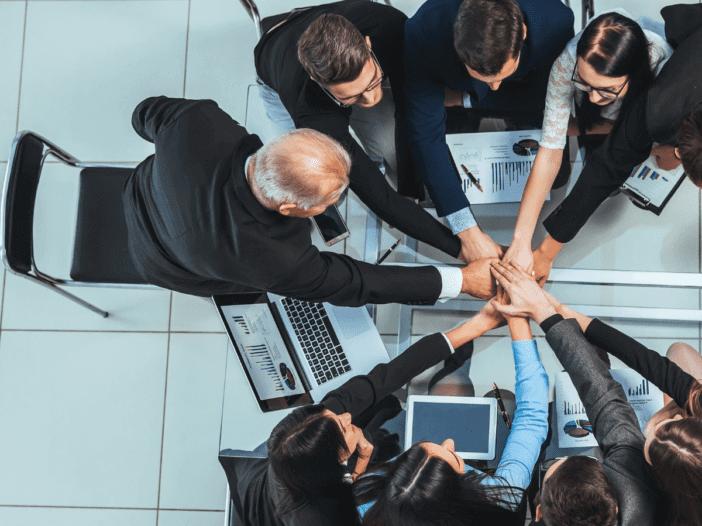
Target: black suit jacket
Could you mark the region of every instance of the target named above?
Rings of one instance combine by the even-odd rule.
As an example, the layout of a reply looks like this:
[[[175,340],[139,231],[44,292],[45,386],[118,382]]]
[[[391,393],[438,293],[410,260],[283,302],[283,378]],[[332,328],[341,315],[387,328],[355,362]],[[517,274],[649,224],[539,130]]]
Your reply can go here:
[[[327,301],[337,305],[356,306],[368,303],[390,303],[431,304],[437,300],[442,287],[439,271],[433,267],[409,268],[366,264],[343,255],[319,251],[311,244],[309,220],[288,217],[266,209],[255,199],[246,180],[245,163],[262,145],[258,137],[250,134],[212,101],[154,97],[141,102],[132,115],[133,127],[141,137],[155,144],[156,153],[141,163],[127,181],[123,198],[129,235],[129,248],[138,271],[150,283],[183,293],[205,296],[255,290],[262,290],[312,301]]]
[[[625,115],[620,116],[603,145],[596,149],[587,159],[580,176],[569,195],[544,221],[545,228],[554,239],[563,243],[571,241],[603,201],[626,181],[634,167],[646,160],[649,156],[654,142],[676,145],[681,120],[695,110],[702,101],[702,78],[699,73],[702,62],[702,4],[668,6],[661,11],[666,24],[666,38],[676,49],[648,89],[639,94]]]
[[[278,517],[276,512],[284,496],[285,491],[278,482],[266,459],[219,457],[226,474],[235,506],[242,522],[247,526],[334,526],[357,523],[354,508],[352,516],[340,516],[340,504],[331,498],[299,506],[282,517]],[[368,375],[358,375],[327,395],[321,402],[326,408],[337,414],[350,413],[354,419],[418,375],[451,355],[451,351],[444,337],[438,333],[423,338],[387,364],[377,365]]]
[[[616,494],[619,508],[619,526],[656,526],[664,523],[665,513],[652,469],[644,457],[644,441],[635,412],[628,402],[621,385],[613,379],[606,365],[598,356],[595,347],[585,338],[576,320],[561,320],[551,327],[546,334],[547,341],[573,382],[593,426],[593,431],[604,457],[602,465]]]

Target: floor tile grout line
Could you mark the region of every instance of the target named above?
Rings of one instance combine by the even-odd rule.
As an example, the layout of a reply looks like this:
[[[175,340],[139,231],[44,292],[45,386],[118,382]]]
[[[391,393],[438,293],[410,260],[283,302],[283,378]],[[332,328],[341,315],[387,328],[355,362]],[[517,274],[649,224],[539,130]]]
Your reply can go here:
[[[161,445],[160,449],[159,468],[157,495],[156,526],[158,526],[159,520],[160,496],[162,476],[162,468],[165,432],[166,407],[167,401],[168,378],[170,354],[170,328],[172,312],[173,294],[171,291],[169,305],[169,319],[167,343],[167,352],[165,373],[164,394],[162,425]]]
[[[188,64],[189,33],[190,27],[191,5],[191,0],[188,0],[187,23],[186,30],[185,53],[184,73],[183,82],[183,98],[186,98],[187,68]]]
[[[15,505],[11,504],[0,504],[0,508],[38,508],[61,509],[76,509],[99,510],[114,510],[137,511],[157,511],[159,508],[120,507],[94,506],[71,506],[49,505],[27,505],[19,504]],[[215,513],[224,512],[227,510],[221,509],[193,509],[161,508],[161,511],[208,512]],[[7,0],[0,0],[1,1],[9,1]]]
[[[29,0],[25,0],[25,5],[23,27],[23,34],[21,51],[21,55],[20,70],[18,91],[15,135],[19,130],[20,107],[21,99],[21,95],[23,76],[24,57],[26,37],[26,33],[28,13],[28,6]]]

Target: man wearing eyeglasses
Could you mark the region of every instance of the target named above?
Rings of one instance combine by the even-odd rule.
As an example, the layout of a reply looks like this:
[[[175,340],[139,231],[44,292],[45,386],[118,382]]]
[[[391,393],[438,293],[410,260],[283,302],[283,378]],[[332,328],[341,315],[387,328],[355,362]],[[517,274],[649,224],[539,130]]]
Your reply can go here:
[[[445,216],[454,233],[461,239],[463,252],[469,259],[502,256],[502,249],[480,229],[474,217],[449,154],[446,142],[446,106],[457,106],[482,111],[509,113],[510,118],[522,112],[540,125],[550,68],[573,34],[574,13],[560,0],[427,0],[405,25],[404,61],[410,145],[412,157],[436,205],[439,216]]]
[[[401,231],[454,257],[460,256],[461,243],[453,233],[414,202],[405,198],[423,198],[423,188],[409,158],[403,86],[402,50],[405,15],[392,7],[368,1],[334,3],[300,9],[265,19],[262,23],[264,34],[255,50],[255,62],[268,115],[280,132],[296,128],[310,128],[329,135],[341,143],[353,159],[349,188],[379,217]],[[398,191],[393,190],[372,158],[383,160],[388,174],[397,176]],[[363,147],[350,135],[350,125],[362,143]],[[391,90],[383,90],[388,81]]]
[[[578,180],[568,196],[543,222],[548,235],[538,250],[543,256],[536,274],[545,281],[549,274],[553,261],[564,245],[572,240],[604,201],[624,183],[635,167],[653,155],[661,169],[670,170],[682,165],[689,179],[702,189],[702,84],[699,80],[699,66],[702,62],[702,6],[681,4],[663,8],[661,13],[665,22],[665,37],[675,50],[649,87],[638,95],[625,114],[619,118],[602,145],[589,155]],[[576,71],[573,78],[580,81]]]

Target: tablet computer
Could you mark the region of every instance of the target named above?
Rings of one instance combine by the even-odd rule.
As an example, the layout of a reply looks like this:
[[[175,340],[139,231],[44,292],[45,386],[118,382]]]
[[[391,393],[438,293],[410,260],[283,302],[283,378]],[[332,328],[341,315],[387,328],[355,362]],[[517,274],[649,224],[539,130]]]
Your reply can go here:
[[[492,398],[412,395],[408,397],[405,439],[405,451],[415,443],[424,440],[440,444],[448,438],[454,439],[456,454],[465,459],[493,460],[495,458],[497,414],[497,401]]]

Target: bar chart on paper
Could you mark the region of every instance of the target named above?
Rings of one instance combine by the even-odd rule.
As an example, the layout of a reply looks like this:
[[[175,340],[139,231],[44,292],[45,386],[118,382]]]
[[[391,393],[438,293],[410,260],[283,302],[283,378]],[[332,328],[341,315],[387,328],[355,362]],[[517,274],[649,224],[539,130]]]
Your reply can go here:
[[[629,402],[635,413],[639,422],[641,431],[643,432],[650,418],[659,410],[663,408],[663,393],[655,385],[653,386],[637,372],[630,369],[611,369],[611,374],[614,379],[621,384]]]
[[[267,375],[270,380],[270,384],[275,392],[284,391],[283,383],[275,367],[275,364],[266,345],[264,344],[260,344],[256,345],[248,345],[244,347],[251,361],[261,373]]]
[[[623,188],[633,189],[636,193],[646,199],[654,206],[660,207],[675,188],[676,184],[682,176],[684,178],[684,170],[681,166],[673,170],[667,171],[660,169],[657,165],[654,157],[649,157],[645,162],[635,168],[623,186]]]
[[[503,202],[520,202],[525,185],[532,168],[541,132],[537,130],[520,131],[456,134],[447,135],[447,143],[461,179],[461,188],[472,204],[483,204]],[[471,173],[482,189],[475,185],[463,168],[464,167]]]

